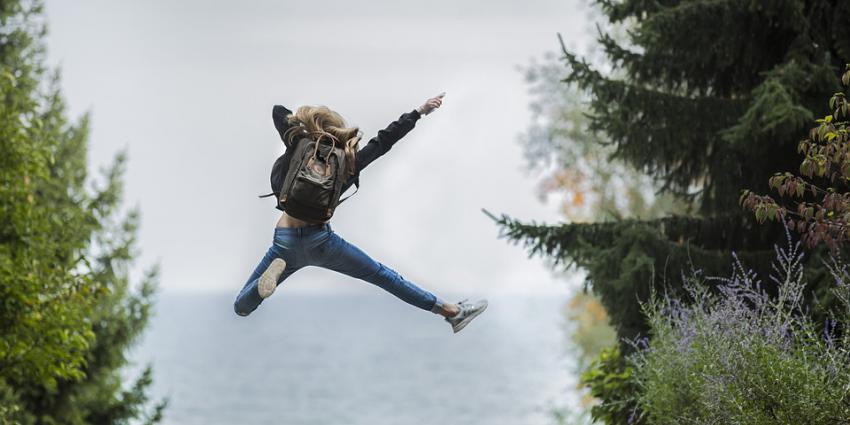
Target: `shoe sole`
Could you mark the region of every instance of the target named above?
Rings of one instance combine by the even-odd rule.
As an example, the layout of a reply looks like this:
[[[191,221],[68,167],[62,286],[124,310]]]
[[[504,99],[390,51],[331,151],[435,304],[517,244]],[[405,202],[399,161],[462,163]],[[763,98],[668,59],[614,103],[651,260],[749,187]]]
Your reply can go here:
[[[286,262],[283,259],[275,258],[259,278],[258,287],[258,291],[261,298],[263,299],[267,298],[273,294],[277,286],[277,281],[284,270],[286,266]]]
[[[463,320],[454,327],[453,328],[454,333],[458,333],[463,329],[475,318],[482,313],[487,309],[489,303],[485,300],[483,306],[478,310]]]

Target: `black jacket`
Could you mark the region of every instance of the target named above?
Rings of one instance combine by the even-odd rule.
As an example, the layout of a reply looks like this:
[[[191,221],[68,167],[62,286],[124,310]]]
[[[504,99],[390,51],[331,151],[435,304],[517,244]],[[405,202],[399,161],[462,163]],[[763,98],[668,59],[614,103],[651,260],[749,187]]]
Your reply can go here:
[[[352,184],[359,181],[359,173],[373,161],[390,150],[393,145],[405,135],[414,128],[416,122],[422,115],[415,109],[401,115],[399,119],[389,124],[385,129],[379,130],[376,136],[369,140],[367,144],[355,154],[355,173],[343,184],[342,192],[346,191]],[[274,125],[286,147],[285,153],[277,160],[283,162],[282,174],[286,175],[292,155],[295,150],[293,146],[288,145],[283,133],[290,127],[286,117],[293,112],[282,105],[274,105],[272,112]],[[284,211],[282,207],[278,202],[277,209]]]

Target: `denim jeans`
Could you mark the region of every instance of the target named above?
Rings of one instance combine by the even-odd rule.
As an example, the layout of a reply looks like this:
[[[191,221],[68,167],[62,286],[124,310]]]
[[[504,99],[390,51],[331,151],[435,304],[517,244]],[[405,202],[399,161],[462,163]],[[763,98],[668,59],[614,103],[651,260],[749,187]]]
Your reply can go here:
[[[360,279],[378,286],[404,301],[421,309],[436,312],[443,302],[433,294],[418,287],[395,271],[371,258],[364,252],[335,233],[329,223],[295,228],[275,228],[272,245],[250,276],[234,302],[235,312],[241,316],[246,316],[256,309],[262,301],[258,291],[258,279],[274,259],[281,258],[286,262],[286,266],[277,283],[279,285],[296,271],[305,266],[318,266]]]

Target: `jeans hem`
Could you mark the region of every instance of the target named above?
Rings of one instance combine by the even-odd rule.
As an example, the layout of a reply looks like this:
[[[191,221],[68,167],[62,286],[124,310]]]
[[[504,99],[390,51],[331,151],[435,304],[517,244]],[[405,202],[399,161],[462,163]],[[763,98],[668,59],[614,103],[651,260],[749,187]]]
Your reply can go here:
[[[434,304],[430,309],[431,313],[439,314],[443,311],[443,307],[445,303],[445,301],[444,301],[438,297],[435,296],[435,300]]]

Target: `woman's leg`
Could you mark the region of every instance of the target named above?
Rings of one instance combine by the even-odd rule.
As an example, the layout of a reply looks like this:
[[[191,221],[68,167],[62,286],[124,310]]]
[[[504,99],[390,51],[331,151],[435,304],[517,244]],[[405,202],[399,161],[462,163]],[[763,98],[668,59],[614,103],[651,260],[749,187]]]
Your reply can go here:
[[[322,258],[317,259],[317,265],[373,284],[382,288],[402,300],[421,309],[431,311],[438,314],[443,314],[443,301],[431,293],[417,286],[404,278],[397,272],[371,258],[364,252],[335,233],[331,233],[331,237],[327,242],[327,246],[317,251],[322,254]]]
[[[255,310],[263,300],[260,294],[259,284],[261,279],[266,271],[279,271],[269,267],[274,263],[279,263],[284,260],[276,248],[272,245],[250,276],[235,300],[234,305],[234,309],[237,315],[246,316]],[[276,279],[278,285],[279,284],[298,269],[290,262],[285,264],[285,268]]]

